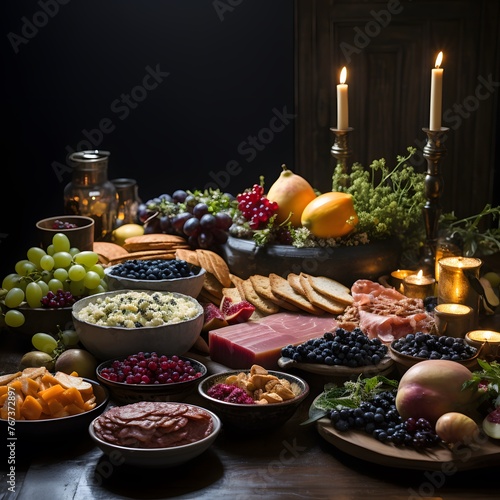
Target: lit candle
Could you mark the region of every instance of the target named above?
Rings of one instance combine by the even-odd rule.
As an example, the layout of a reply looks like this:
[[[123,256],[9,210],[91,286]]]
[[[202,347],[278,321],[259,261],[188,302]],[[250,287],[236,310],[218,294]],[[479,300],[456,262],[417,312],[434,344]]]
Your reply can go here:
[[[341,71],[340,78],[340,82],[337,86],[337,129],[342,130],[348,129],[348,85],[344,82],[346,82],[346,66]]]
[[[444,335],[452,337],[463,338],[470,329],[472,324],[474,310],[468,306],[460,304],[438,304],[434,310],[434,317],[437,331],[439,335]]]
[[[481,350],[479,357],[488,360],[495,360],[500,354],[500,333],[495,331],[483,330],[475,330],[467,333],[465,339],[468,344]]]
[[[443,70],[440,66],[443,58],[443,53],[439,52],[435,62],[435,68],[431,70],[431,84],[430,107],[430,122],[429,129],[432,131],[439,131],[441,128],[442,102],[442,90]]]
[[[391,283],[394,288],[398,291],[404,294],[403,281],[407,276],[414,274],[416,274],[416,271],[410,270],[402,270],[398,269],[398,270],[391,272]]]
[[[424,276],[422,269],[418,273],[410,275],[403,279],[403,283],[404,295],[410,298],[417,298],[424,299],[427,297],[434,295],[434,291],[435,279],[430,276]]]

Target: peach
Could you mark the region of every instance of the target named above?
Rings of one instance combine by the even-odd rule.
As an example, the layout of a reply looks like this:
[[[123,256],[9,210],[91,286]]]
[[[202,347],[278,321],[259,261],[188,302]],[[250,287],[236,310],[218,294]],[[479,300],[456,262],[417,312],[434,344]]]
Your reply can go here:
[[[403,419],[414,418],[424,418],[434,425],[440,416],[449,412],[460,412],[470,416],[475,410],[474,402],[478,395],[476,390],[472,389],[461,390],[464,382],[471,379],[472,372],[466,367],[457,362],[449,360],[424,360],[410,367],[403,375],[399,384],[396,399],[396,407]]]

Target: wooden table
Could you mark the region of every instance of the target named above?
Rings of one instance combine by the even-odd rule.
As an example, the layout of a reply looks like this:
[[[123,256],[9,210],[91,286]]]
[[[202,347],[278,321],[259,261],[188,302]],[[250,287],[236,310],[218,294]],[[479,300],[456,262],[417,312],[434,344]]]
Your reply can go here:
[[[359,459],[338,450],[318,434],[315,424],[304,426],[299,425],[307,418],[311,400],[322,391],[323,381],[305,377],[310,382],[311,392],[309,397],[284,426],[271,432],[247,435],[223,429],[212,448],[193,461],[177,467],[162,469],[143,469],[114,465],[91,441],[85,430],[80,435],[66,436],[48,444],[17,442],[15,450],[15,491],[2,498],[11,499],[57,500],[102,499],[166,499],[170,498],[247,500],[260,497],[268,499],[415,499],[419,498],[466,499],[499,499],[498,466],[447,474],[439,471],[412,470],[404,468],[382,466]],[[0,370],[6,371],[15,370],[22,354],[26,351],[25,346],[19,346],[13,335],[7,332],[0,332]],[[0,494],[8,489],[6,445],[2,444],[5,456],[2,460]],[[219,371],[221,366],[208,362],[209,372]],[[191,395],[190,402],[199,403],[196,395]]]

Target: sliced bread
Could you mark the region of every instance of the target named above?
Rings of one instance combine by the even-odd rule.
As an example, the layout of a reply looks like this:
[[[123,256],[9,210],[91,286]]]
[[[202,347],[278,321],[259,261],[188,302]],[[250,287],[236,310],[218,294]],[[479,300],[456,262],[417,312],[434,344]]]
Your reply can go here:
[[[309,301],[314,305],[323,309],[327,312],[334,314],[342,314],[347,306],[347,305],[340,302],[334,300],[326,296],[319,293],[313,288],[305,274],[301,272],[299,279],[302,286]]]
[[[353,305],[353,298],[350,289],[336,280],[323,276],[314,276],[306,274],[308,280],[312,287],[318,292],[338,302],[348,305]]]
[[[280,311],[279,306],[265,297],[258,294],[254,288],[250,278],[242,281],[241,285],[244,291],[245,296],[246,300],[255,306],[258,310],[264,314],[274,314]]]
[[[291,303],[300,309],[315,315],[320,315],[324,313],[324,310],[312,304],[302,295],[293,289],[288,280],[277,274],[271,273],[269,276],[271,287],[274,294],[280,298]]]
[[[250,276],[250,279],[254,288],[257,293],[266,298],[280,307],[292,311],[298,311],[299,309],[294,305],[278,297],[273,293],[270,282],[269,276],[266,276],[257,274]]]

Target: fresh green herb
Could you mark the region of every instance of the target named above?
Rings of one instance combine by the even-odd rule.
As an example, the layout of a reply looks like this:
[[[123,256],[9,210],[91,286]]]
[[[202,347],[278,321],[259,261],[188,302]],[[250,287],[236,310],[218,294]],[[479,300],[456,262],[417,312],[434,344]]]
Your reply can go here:
[[[463,256],[470,257],[476,255],[488,255],[500,251],[500,206],[494,207],[487,203],[480,213],[461,219],[457,219],[454,212],[443,214],[440,219],[440,226],[445,233],[452,239],[457,239],[462,242],[463,252]],[[496,227],[488,227],[488,223],[497,220]]]
[[[362,378],[360,375],[356,381],[346,381],[342,387],[332,386],[328,387],[315,401],[315,407],[326,411],[342,407],[357,408],[362,401],[368,401],[373,398],[376,393],[387,390],[387,386],[397,387],[398,382],[387,378],[383,376],[376,376],[369,378]]]
[[[470,388],[483,393],[482,398],[483,401],[490,400],[500,401],[500,364],[496,361],[488,362],[485,360],[478,358],[477,361],[481,369],[473,371],[472,374],[471,379],[467,381],[463,384],[463,390]]]
[[[343,407],[352,408],[357,408],[362,401],[370,401],[378,393],[387,390],[387,388],[397,388],[398,384],[398,380],[389,379],[381,375],[363,379],[361,374],[356,381],[347,381],[341,386],[334,384],[329,384],[325,385],[324,390],[315,400],[309,411],[309,418],[300,425],[307,425],[327,415],[330,410],[339,409]]]
[[[406,237],[413,231],[418,230],[423,226],[422,210],[426,201],[425,192],[425,174],[417,173],[408,161],[416,152],[416,148],[408,147],[408,156],[398,156],[396,166],[392,169],[387,166],[385,159],[374,160],[367,170],[358,163],[353,164],[349,173],[343,171],[341,165],[337,165],[334,171],[332,182],[332,189],[349,193],[353,195],[354,204],[359,220],[355,233],[367,233],[369,239],[383,239],[394,236]]]

